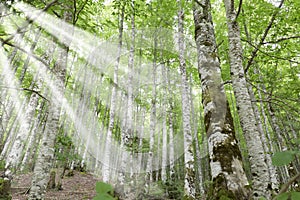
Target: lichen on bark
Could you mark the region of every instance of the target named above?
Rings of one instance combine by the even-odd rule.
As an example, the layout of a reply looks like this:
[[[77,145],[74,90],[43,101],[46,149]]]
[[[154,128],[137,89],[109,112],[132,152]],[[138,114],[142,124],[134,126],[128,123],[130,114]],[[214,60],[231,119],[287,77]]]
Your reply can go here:
[[[197,47],[198,59],[198,69],[201,81],[202,93],[202,101],[204,108],[204,120],[209,147],[209,154],[212,182],[208,194],[208,199],[248,199],[248,181],[243,168],[240,149],[239,150],[238,142],[235,137],[233,122],[221,77],[221,73],[220,64],[215,51],[217,47],[214,33],[214,29],[210,12],[210,1],[205,0],[195,3],[194,10],[195,32],[195,38]],[[201,2],[201,6],[197,4]]]
[[[213,161],[220,161],[222,169],[223,170],[229,173],[233,173],[232,166],[232,160],[235,159],[242,160],[242,156],[237,142],[235,138],[235,132],[233,126],[233,120],[231,115],[230,112],[228,102],[227,104],[227,110],[225,118],[225,122],[223,127],[222,130],[222,134],[226,135],[227,136],[226,140],[223,141],[222,144],[214,146],[213,148],[213,152],[214,158],[213,156]]]
[[[252,180],[253,191],[252,198],[257,199],[263,197],[267,199],[271,199],[270,184],[270,176],[268,172],[268,167],[265,158],[265,154],[259,131],[256,125],[256,120],[255,115],[252,108],[251,99],[247,87],[246,75],[244,71],[243,64],[243,48],[242,50],[240,31],[238,23],[236,19],[236,14],[234,6],[234,1],[228,0],[224,0],[227,22],[228,32],[229,48],[230,68],[233,91],[234,91],[236,101],[237,109],[240,121],[244,136],[246,140],[248,150],[250,167],[251,168]]]

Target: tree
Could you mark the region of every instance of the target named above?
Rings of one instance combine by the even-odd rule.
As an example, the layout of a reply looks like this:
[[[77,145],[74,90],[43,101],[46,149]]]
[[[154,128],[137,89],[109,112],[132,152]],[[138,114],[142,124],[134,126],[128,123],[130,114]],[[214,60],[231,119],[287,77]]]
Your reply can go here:
[[[65,39],[62,41],[65,42],[63,45],[58,51],[59,58],[57,59],[55,64],[56,76],[53,81],[57,91],[52,90],[52,100],[50,106],[49,116],[47,122],[46,130],[46,134],[43,135],[38,155],[34,169],[34,176],[33,176],[29,199],[44,199],[43,195],[44,196],[50,175],[50,170],[53,164],[54,150],[55,140],[60,127],[59,123],[61,110],[61,103],[59,99],[64,93],[67,62],[68,52],[68,45],[72,42]],[[63,16],[65,21],[72,21],[72,14],[70,11],[71,8],[70,5],[64,5],[65,11]]]
[[[194,159],[192,142],[193,138],[192,139],[191,116],[191,107],[189,97],[188,77],[186,70],[186,64],[184,54],[185,56],[184,35],[184,11],[183,7],[184,5],[182,0],[178,0],[178,38],[179,56],[179,60],[181,75],[181,79],[182,101],[183,127],[184,147],[185,151],[184,156],[185,169],[184,192],[185,198],[190,199],[196,199],[195,192],[195,176]]]
[[[242,128],[245,136],[248,149],[251,173],[252,173],[253,194],[252,198],[257,199],[261,197],[270,198],[270,179],[267,165],[265,159],[265,154],[259,131],[256,125],[256,121],[253,109],[252,110],[251,99],[247,89],[247,85],[242,61],[242,48],[241,43],[239,26],[237,20],[237,15],[234,8],[234,2],[230,0],[225,0],[224,3],[225,4],[227,21],[228,31],[229,47],[230,65],[233,89],[235,94],[237,107]]]
[[[108,183],[110,174],[109,169],[109,160],[110,154],[109,149],[112,138],[113,128],[114,130],[115,117],[116,107],[117,91],[116,84],[117,86],[118,84],[118,70],[120,62],[121,53],[122,49],[123,29],[124,23],[124,19],[125,5],[121,3],[121,5],[119,17],[119,34],[118,55],[114,69],[114,75],[113,80],[116,85],[113,86],[111,98],[110,109],[109,125],[107,133],[107,144],[105,148],[104,156],[106,156],[103,167],[103,181]]]
[[[216,42],[212,19],[210,11],[211,7],[210,2],[205,0],[200,2],[196,1],[194,9],[195,37],[198,55],[198,70],[201,80],[202,94],[202,101],[204,108],[204,122],[209,145],[209,154],[212,180],[211,193],[212,197],[207,197],[214,199],[220,198],[223,196],[234,199],[248,199],[248,191],[247,187],[249,184],[243,168],[241,153],[235,135],[232,118],[225,94],[224,87],[221,78],[220,64],[218,59]]]
[[[28,122],[31,122],[35,114],[35,110],[38,104],[38,96],[35,92],[29,98],[28,103],[27,110],[26,108],[24,119],[25,119],[24,123],[21,124],[18,132],[14,141],[12,141],[13,143],[10,151],[8,155],[7,154],[6,162],[7,168],[10,168],[11,172],[12,170],[13,173],[20,163],[22,158],[23,152],[22,152],[25,146],[27,136],[30,132],[31,127],[29,126],[33,126]],[[28,56],[24,64],[20,79],[20,82],[23,82],[25,76],[26,70],[27,69],[29,64],[30,56]],[[40,34],[40,29],[36,34],[35,42],[32,44],[31,49],[33,50],[35,47],[38,41]],[[29,89],[33,89],[34,84],[31,84],[31,88]]]

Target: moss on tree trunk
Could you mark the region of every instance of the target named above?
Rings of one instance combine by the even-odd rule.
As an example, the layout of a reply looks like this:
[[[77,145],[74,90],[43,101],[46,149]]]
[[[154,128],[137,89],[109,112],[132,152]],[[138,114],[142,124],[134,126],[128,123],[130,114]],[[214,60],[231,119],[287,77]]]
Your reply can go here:
[[[47,185],[47,189],[55,189],[56,185],[55,178],[56,180],[56,173],[53,169],[50,173],[50,177]]]

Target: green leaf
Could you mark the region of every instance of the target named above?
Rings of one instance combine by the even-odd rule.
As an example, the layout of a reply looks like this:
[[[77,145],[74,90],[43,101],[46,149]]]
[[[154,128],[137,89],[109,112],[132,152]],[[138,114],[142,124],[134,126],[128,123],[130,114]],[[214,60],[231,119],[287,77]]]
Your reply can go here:
[[[266,200],[266,198],[262,197],[260,197],[259,200]]]
[[[111,192],[112,193],[113,193],[113,189],[111,185],[103,182],[97,182],[96,185],[96,190],[98,194],[106,194]]]
[[[289,164],[294,158],[294,152],[292,151],[284,151],[282,152],[277,152],[273,155],[272,160],[272,164],[276,166],[281,166]]]
[[[92,199],[94,200],[114,200],[115,198],[107,194],[98,194],[97,196]]]
[[[6,35],[4,27],[1,25],[0,26],[0,36]]]
[[[274,199],[279,200],[287,200],[289,197],[289,193],[284,193],[282,194],[281,194],[275,197],[277,198]]]
[[[300,192],[296,192],[292,191],[291,194],[291,200],[299,200],[300,198]]]

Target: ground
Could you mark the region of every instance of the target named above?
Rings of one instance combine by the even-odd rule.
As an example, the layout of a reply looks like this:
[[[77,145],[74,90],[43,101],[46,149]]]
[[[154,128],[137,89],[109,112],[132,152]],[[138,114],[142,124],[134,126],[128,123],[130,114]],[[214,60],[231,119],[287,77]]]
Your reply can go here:
[[[62,190],[55,190],[57,189],[48,190],[45,197],[45,200],[92,200],[96,193],[95,188],[96,182],[100,180],[96,178],[91,174],[84,172],[74,171],[74,176],[65,176],[62,180]],[[20,174],[15,176],[12,185],[12,194],[13,200],[26,200],[28,196],[28,191],[30,187],[31,181],[32,173],[25,174]]]

